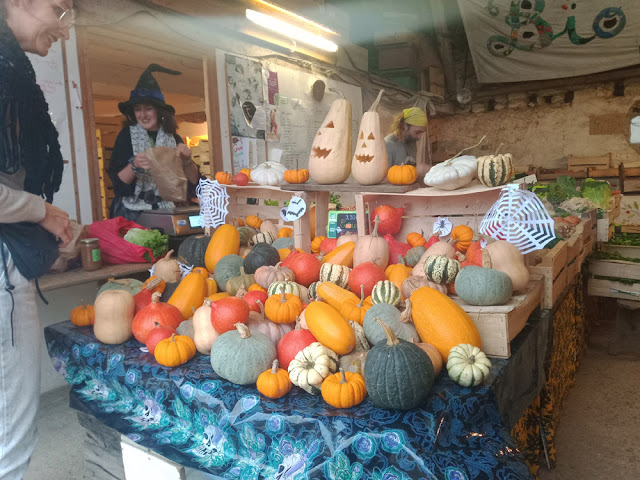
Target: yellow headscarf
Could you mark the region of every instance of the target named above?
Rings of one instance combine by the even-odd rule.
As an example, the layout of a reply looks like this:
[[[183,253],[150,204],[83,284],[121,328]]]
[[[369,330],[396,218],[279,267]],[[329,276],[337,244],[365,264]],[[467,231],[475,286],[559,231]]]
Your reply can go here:
[[[403,109],[403,115],[405,120],[407,124],[416,126],[421,127],[426,127],[428,123],[427,117],[423,110],[416,107],[411,107],[413,108]]]

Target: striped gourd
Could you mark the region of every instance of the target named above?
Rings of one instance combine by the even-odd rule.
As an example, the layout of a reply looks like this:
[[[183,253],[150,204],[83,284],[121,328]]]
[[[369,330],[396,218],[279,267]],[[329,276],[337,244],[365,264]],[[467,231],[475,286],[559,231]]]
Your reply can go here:
[[[271,244],[274,242],[274,238],[270,232],[260,232],[253,236],[252,239],[253,244],[264,243]]]
[[[477,163],[477,176],[480,182],[486,186],[491,187],[496,187],[508,183],[514,175],[514,170],[512,156],[511,154],[499,154],[479,157]]]
[[[425,276],[431,281],[440,284],[448,284],[454,282],[457,275],[460,270],[461,266],[457,260],[449,258],[443,255],[430,255],[426,260],[424,267]]]
[[[320,282],[327,281],[335,284],[343,288],[346,288],[348,284],[348,280],[351,269],[346,266],[328,263],[323,263],[320,270],[319,280]]]
[[[295,282],[283,281],[277,281],[270,284],[268,288],[267,293],[269,296],[281,294],[284,287],[284,294],[292,294],[301,299],[302,294],[301,289],[299,284]]]
[[[387,280],[377,282],[373,288],[371,295],[372,303],[375,304],[386,303],[396,306],[400,300],[400,290],[394,283],[388,280]]]
[[[309,285],[307,294],[310,301],[314,301],[317,300],[318,296],[317,291],[317,286],[318,286],[320,282],[314,282]]]

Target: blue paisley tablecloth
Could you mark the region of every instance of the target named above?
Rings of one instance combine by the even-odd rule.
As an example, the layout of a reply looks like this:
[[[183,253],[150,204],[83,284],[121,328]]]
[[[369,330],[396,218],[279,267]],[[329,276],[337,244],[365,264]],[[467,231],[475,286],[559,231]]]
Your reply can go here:
[[[96,340],[90,327],[76,327],[67,321],[45,328],[47,347],[55,368],[72,386],[71,396],[82,403],[83,410],[138,443],[182,465],[210,473],[221,479],[250,479],[409,480],[428,479],[467,480],[475,479],[504,480],[532,479],[530,473],[508,432],[511,427],[504,419],[496,393],[510,362],[496,360],[487,385],[470,389],[455,384],[442,372],[423,407],[407,412],[382,410],[374,407],[368,399],[358,406],[347,410],[333,409],[319,396],[313,396],[296,387],[283,399],[271,400],[261,396],[255,387],[241,387],[221,379],[213,372],[208,357],[199,354],[184,366],[172,369],[159,366],[150,354],[141,351],[139,343],[134,340],[121,345],[103,345]]]

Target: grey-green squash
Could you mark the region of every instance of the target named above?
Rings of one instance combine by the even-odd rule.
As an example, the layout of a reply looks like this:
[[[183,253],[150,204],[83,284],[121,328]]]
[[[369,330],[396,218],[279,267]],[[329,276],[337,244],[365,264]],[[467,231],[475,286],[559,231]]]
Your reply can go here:
[[[480,182],[486,186],[491,187],[495,187],[503,185],[509,182],[515,173],[511,154],[498,154],[479,157],[477,160],[477,176]]]
[[[347,288],[349,275],[352,269],[346,266],[328,263],[323,263],[320,270],[319,281],[322,282],[327,281],[335,284],[343,288]]]
[[[212,347],[210,359],[213,370],[222,378],[239,385],[245,385],[254,384],[260,374],[269,368],[277,357],[276,349],[272,341],[265,334],[258,332],[251,333],[248,327],[242,323],[238,323],[235,330],[229,331],[220,335]]]
[[[484,306],[503,305],[510,300],[513,292],[513,287],[511,279],[507,274],[496,270],[475,266],[466,266],[456,275],[455,286],[456,294],[467,303],[471,305]]]
[[[225,289],[230,295],[235,296],[242,287],[246,293],[251,285],[255,283],[255,278],[253,274],[245,274],[243,267],[240,267],[240,274],[231,278],[227,281]]]
[[[295,246],[294,243],[294,239],[291,237],[282,237],[274,240],[271,244],[274,248],[279,249],[287,249]]]
[[[251,240],[259,231],[251,227],[247,226],[237,228],[240,238],[240,245],[245,247],[251,245]]]
[[[420,260],[422,256],[426,251],[426,248],[423,246],[417,246],[408,250],[404,258],[405,264],[410,267],[416,266]]]
[[[449,258],[443,255],[430,255],[426,260],[424,266],[424,272],[426,277],[433,282],[440,284],[448,284],[454,282],[457,275],[461,268],[460,262],[454,259]]]
[[[178,249],[178,257],[181,262],[196,267],[205,267],[205,252],[212,237],[205,235],[193,235],[186,238],[180,245]]]
[[[219,291],[223,291],[226,287],[227,282],[233,277],[240,275],[241,268],[244,260],[240,255],[232,254],[222,257],[216,264],[214,271],[214,279],[216,282]]]
[[[131,278],[127,278],[117,279],[111,278],[98,289],[97,295],[105,291],[110,290],[124,290],[128,292],[132,295],[134,295],[140,292],[143,286],[143,282],[139,280]]]
[[[264,243],[257,243],[252,249],[250,253],[248,253],[244,260],[243,264],[246,273],[253,274],[259,267],[267,265],[277,265],[280,261],[280,256],[277,249],[273,248],[270,244]]]
[[[413,338],[419,338],[416,330],[412,323],[411,306],[411,302],[407,298],[405,310],[401,313],[397,308],[390,304],[382,303],[374,305],[366,312],[363,323],[363,328],[367,339],[372,346],[387,339],[384,330],[381,325],[377,323],[376,318],[380,319],[391,328],[396,336],[404,340],[409,341]]]
[[[386,341],[380,342],[373,346],[367,355],[364,371],[364,376],[368,394],[374,406],[387,409],[410,410],[422,405],[427,397],[434,381],[434,370],[429,356],[417,346],[407,341],[397,338],[392,329],[379,319],[377,319],[385,333]]]
[[[400,289],[392,282],[388,280],[381,280],[374,285],[371,295],[371,299],[373,304],[387,303],[396,306],[400,301]]]

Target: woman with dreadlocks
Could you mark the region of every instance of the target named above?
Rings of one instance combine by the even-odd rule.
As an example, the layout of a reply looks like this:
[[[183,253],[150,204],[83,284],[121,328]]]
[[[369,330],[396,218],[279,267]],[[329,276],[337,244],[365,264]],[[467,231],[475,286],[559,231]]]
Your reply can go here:
[[[36,279],[47,271],[58,255],[58,243],[65,245],[73,238],[68,214],[51,204],[54,192],[58,191],[62,179],[63,165],[57,133],[48,113],[48,106],[42,91],[36,82],[35,73],[25,52],[46,56],[52,44],[61,38],[68,39],[73,20],[72,0],[0,0],[0,480],[22,479],[36,443],[36,420],[40,395],[40,329],[36,301]]]

